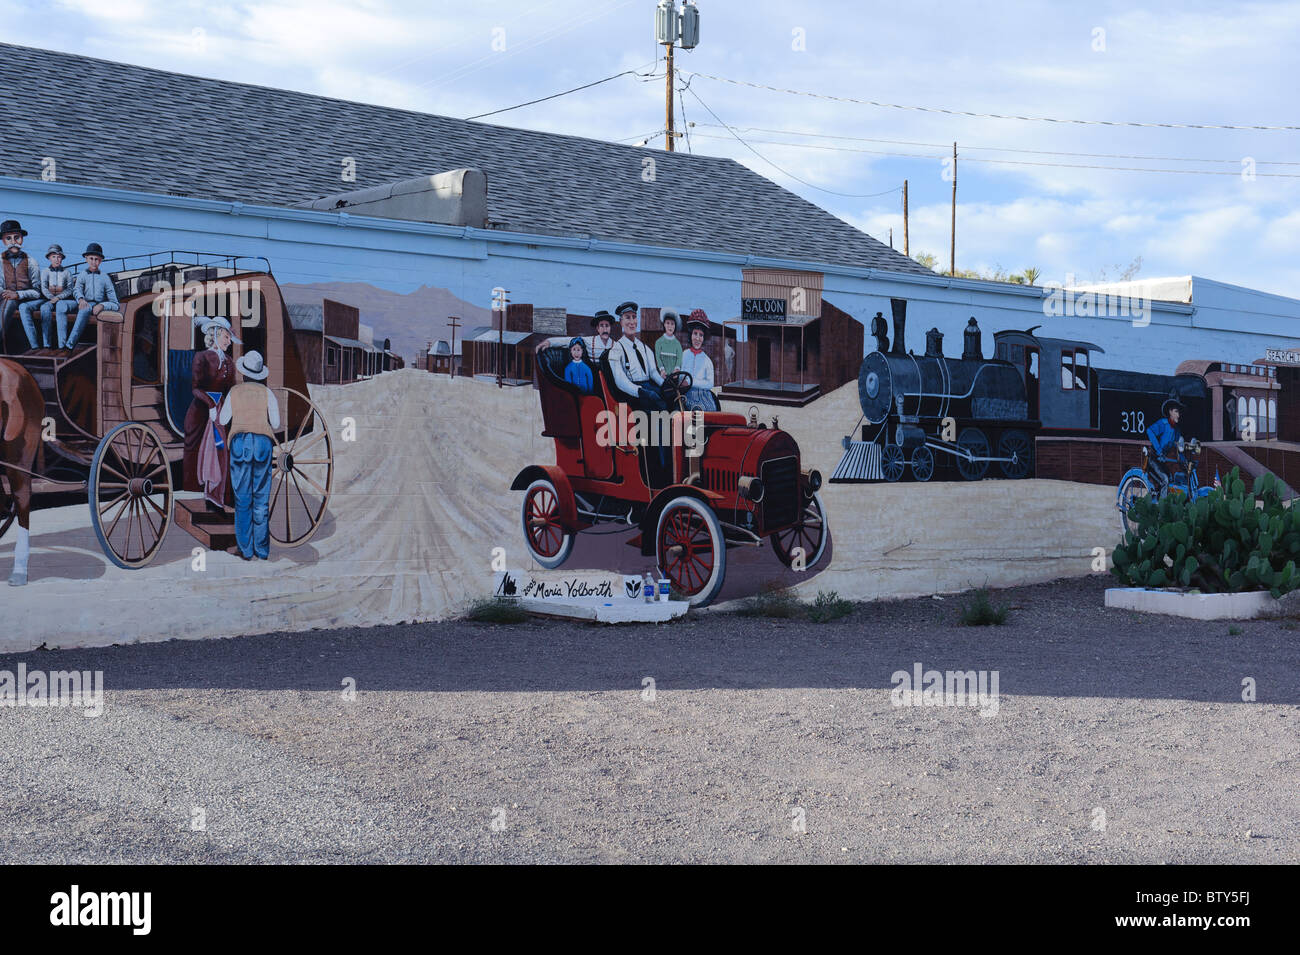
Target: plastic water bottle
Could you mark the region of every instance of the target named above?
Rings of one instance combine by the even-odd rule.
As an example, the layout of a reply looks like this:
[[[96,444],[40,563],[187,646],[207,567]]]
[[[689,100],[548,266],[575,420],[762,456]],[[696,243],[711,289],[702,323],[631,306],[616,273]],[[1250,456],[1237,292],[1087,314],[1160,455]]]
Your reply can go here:
[[[646,573],[643,582],[643,598],[646,603],[652,603],[655,599],[655,584],[651,574]]]

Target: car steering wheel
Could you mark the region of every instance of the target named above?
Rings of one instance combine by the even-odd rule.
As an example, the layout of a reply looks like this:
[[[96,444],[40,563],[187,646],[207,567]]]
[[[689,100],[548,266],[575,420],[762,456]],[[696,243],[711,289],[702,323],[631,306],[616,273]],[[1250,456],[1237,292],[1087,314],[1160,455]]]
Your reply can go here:
[[[665,376],[661,390],[664,398],[670,404],[683,400],[685,395],[693,385],[693,379],[690,373],[682,369],[678,369]]]

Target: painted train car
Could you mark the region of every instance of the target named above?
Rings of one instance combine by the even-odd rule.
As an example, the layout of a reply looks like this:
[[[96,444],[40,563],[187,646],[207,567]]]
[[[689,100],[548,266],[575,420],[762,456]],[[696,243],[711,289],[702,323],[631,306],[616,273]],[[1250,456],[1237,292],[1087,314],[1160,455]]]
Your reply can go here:
[[[1212,439],[1209,393],[1205,377],[1194,373],[1164,375],[1094,367],[1093,357],[1105,351],[1089,342],[1035,336],[1036,326],[1026,331],[1000,331],[994,334],[994,358],[1014,365],[1025,385],[1031,418],[1039,419],[1041,436],[1070,436],[1144,440],[1146,429],[1160,419],[1163,402],[1175,396],[1184,406],[1179,428],[1186,437],[1206,441]]]
[[[1038,325],[1024,331],[1007,330],[994,333],[994,358],[983,358],[980,329],[974,316],[964,330],[962,358],[949,358],[943,355],[943,335],[935,328],[927,333],[925,355],[917,355],[905,348],[906,301],[891,299],[895,339],[891,350],[883,316],[878,313],[871,328],[877,347],[864,358],[859,373],[859,401],[863,414],[860,440],[844,437],[845,453],[830,479],[835,482],[929,480],[937,475],[975,481],[989,475],[1015,479],[1033,476],[1035,439],[1042,436],[1145,441],[1145,430],[1160,418],[1163,402],[1175,396],[1185,407],[1180,426],[1186,437],[1213,440],[1210,394],[1204,376],[1191,372],[1163,375],[1098,368],[1092,360],[1104,350],[1088,342],[1037,336]]]

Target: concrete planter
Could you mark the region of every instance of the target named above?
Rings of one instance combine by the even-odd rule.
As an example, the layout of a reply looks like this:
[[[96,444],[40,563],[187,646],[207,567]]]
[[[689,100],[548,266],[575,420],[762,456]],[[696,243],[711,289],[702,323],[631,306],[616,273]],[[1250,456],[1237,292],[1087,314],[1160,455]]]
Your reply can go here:
[[[1234,620],[1276,616],[1280,607],[1291,602],[1274,598],[1268,591],[1233,593],[1207,593],[1137,588],[1108,588],[1105,593],[1105,607],[1164,614],[1202,620]]]

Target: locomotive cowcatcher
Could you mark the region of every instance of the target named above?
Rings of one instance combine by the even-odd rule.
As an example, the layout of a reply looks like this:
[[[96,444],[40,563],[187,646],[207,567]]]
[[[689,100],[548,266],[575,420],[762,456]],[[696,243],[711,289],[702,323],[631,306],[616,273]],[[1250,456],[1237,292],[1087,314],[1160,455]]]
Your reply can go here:
[[[521,517],[525,541],[533,559],[545,569],[560,567],[571,554],[576,534],[600,524],[620,524],[640,530],[632,541],[694,606],[713,601],[723,585],[728,547],[743,545],[760,546],[768,539],[778,559],[787,566],[814,567],[823,555],[830,535],[819,493],[821,474],[802,468],[799,447],[788,433],[722,410],[686,411],[683,397],[692,384],[681,370],[666,377],[662,392],[668,406],[649,435],[632,425],[636,417],[615,385],[607,353],[592,363],[595,394],[585,393],[562,377],[569,350],[551,345],[538,352],[537,371],[545,437],[554,439],[556,464],[525,466],[511,486],[524,492]],[[645,437],[671,440],[661,467],[655,446],[646,447]]]

